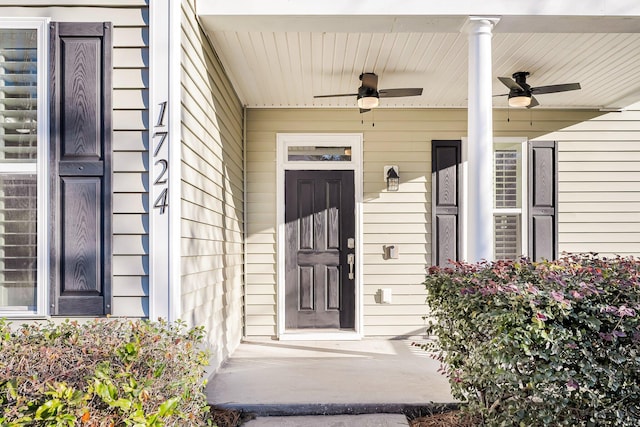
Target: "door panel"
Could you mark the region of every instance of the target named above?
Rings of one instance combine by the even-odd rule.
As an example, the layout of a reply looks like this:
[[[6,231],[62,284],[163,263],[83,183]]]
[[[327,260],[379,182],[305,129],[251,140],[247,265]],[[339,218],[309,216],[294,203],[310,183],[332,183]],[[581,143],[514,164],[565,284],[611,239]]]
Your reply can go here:
[[[354,194],[353,171],[285,171],[285,238],[286,242],[285,265],[285,326],[290,329],[305,328],[353,328],[355,323],[355,280],[349,278],[348,253],[353,253],[353,249],[347,249],[347,239],[355,237]]]

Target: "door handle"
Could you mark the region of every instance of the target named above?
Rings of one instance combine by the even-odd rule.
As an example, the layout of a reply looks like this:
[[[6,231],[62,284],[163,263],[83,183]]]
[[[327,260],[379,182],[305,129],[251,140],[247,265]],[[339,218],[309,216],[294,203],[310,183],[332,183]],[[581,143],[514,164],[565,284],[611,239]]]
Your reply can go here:
[[[351,254],[347,254],[347,262],[349,265],[349,279],[352,280],[354,279],[354,272],[355,256],[352,252]]]

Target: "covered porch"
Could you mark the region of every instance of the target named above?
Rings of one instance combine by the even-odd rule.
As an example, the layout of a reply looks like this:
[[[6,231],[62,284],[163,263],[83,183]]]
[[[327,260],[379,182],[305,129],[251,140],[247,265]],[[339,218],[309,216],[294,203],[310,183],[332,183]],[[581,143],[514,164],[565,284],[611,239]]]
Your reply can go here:
[[[436,227],[432,173],[432,142],[438,140],[463,140],[460,195],[459,257],[468,261],[494,258],[493,149],[497,137],[522,145],[533,139],[560,141],[561,179],[558,203],[560,215],[559,250],[587,251],[604,245],[608,237],[580,234],[592,230],[591,223],[609,221],[594,213],[609,196],[589,193],[582,181],[589,170],[603,172],[601,179],[612,180],[617,167],[612,163],[593,168],[596,151],[605,149],[601,141],[624,137],[620,150],[629,153],[633,148],[630,135],[614,134],[617,126],[634,127],[625,119],[598,119],[640,100],[640,36],[637,24],[640,11],[635,3],[600,0],[580,4],[499,1],[480,5],[459,1],[437,4],[412,1],[396,5],[375,1],[365,3],[329,1],[318,5],[301,2],[199,2],[196,12],[245,110],[245,337],[282,337],[288,328],[284,318],[284,189],[279,135],[292,134],[362,134],[362,159],[354,168],[356,180],[361,179],[361,190],[356,189],[355,278],[355,329],[358,336],[409,336],[420,330],[424,308],[421,281],[425,267],[435,262]],[[537,95],[535,109],[508,107],[509,89],[498,77],[509,78],[517,72],[527,72],[531,87],[580,83],[581,90]],[[422,88],[421,96],[381,98],[379,107],[360,113],[357,103],[361,73],[376,73],[380,89]],[[381,175],[389,165],[400,167],[399,191],[388,192]],[[626,193],[617,205],[609,204],[607,217],[635,208]],[[393,291],[392,304],[383,303],[379,295],[384,288]],[[385,247],[400,247],[397,258],[386,256]],[[523,195],[520,226],[524,230],[526,199]],[[613,252],[629,247],[621,234],[619,245]],[[578,132],[564,130],[581,123],[587,125]],[[527,256],[525,243],[516,250]],[[621,153],[617,161],[630,157]],[[317,97],[332,94],[350,96]]]

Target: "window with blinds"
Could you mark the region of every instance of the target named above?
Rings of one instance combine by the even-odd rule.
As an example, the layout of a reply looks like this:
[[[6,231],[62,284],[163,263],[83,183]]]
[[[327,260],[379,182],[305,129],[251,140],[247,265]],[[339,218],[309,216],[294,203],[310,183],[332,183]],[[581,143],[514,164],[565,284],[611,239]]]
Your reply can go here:
[[[516,148],[498,149],[494,151],[494,253],[495,259],[514,259],[522,254],[521,243],[521,199],[519,190],[521,181],[520,150]]]
[[[499,150],[494,152],[494,180],[495,208],[518,208],[517,192],[518,184],[518,167],[517,169],[518,153],[514,150]]]
[[[520,214],[501,215],[499,214],[494,214],[494,243],[495,259],[514,259],[521,255],[520,232]]]
[[[37,304],[37,202],[37,161],[38,134],[37,130],[38,60],[38,29],[0,28],[0,311],[35,311]]]

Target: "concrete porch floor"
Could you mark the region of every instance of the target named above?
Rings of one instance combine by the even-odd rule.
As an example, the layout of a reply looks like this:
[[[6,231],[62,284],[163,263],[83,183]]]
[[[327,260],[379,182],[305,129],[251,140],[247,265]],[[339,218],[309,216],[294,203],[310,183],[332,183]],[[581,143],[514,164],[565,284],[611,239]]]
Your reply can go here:
[[[411,345],[411,340],[364,339],[360,341],[297,341],[245,340],[209,382],[206,391],[210,404],[251,412],[261,416],[271,416],[399,413],[417,409],[432,408],[441,404],[450,404],[454,402],[446,378],[438,372],[439,364],[421,349]]]

